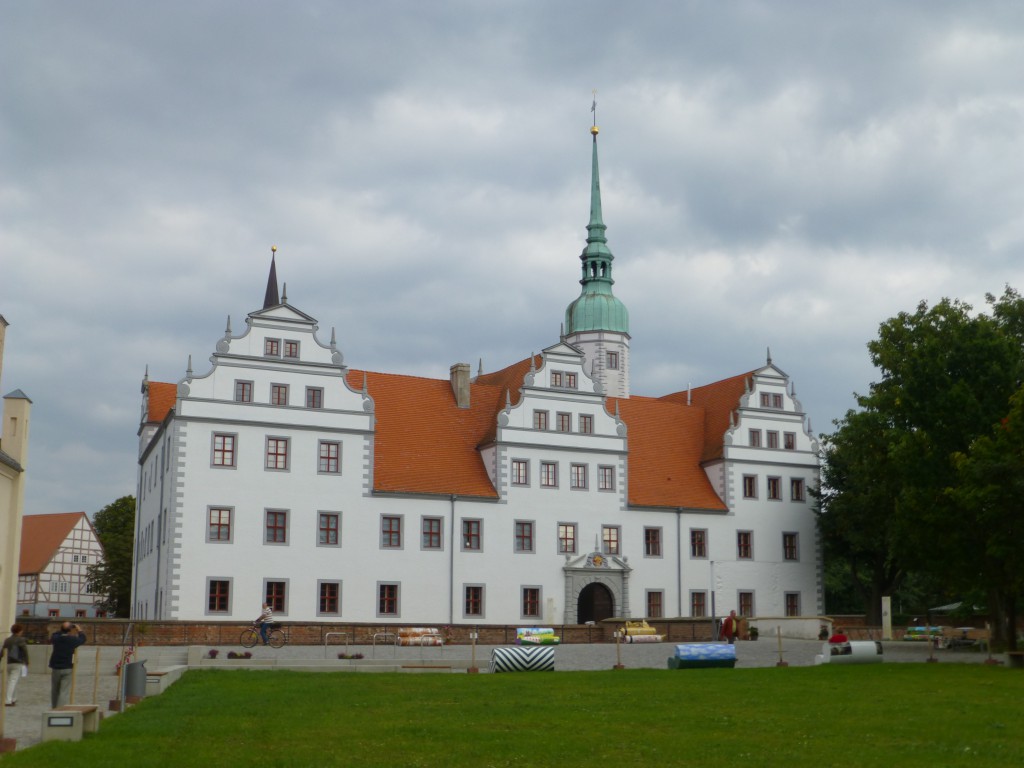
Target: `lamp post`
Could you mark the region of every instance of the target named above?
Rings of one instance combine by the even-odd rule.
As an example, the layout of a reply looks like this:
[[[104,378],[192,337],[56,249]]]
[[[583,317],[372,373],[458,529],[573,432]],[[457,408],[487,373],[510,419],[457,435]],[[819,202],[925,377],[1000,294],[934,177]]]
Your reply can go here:
[[[713,640],[717,640],[719,635],[717,623],[716,610],[714,566],[715,565],[713,560],[709,560],[710,568],[710,589],[711,609]]]

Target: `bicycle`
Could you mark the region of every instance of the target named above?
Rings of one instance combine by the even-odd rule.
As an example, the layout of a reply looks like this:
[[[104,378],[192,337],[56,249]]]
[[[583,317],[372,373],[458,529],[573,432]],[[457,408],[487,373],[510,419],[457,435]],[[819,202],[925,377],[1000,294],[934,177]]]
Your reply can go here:
[[[270,622],[268,625],[267,638],[267,644],[276,649],[283,647],[286,641],[285,635],[281,628],[281,624],[277,622]],[[255,624],[242,630],[240,637],[240,642],[243,647],[250,648],[262,642],[259,624]]]

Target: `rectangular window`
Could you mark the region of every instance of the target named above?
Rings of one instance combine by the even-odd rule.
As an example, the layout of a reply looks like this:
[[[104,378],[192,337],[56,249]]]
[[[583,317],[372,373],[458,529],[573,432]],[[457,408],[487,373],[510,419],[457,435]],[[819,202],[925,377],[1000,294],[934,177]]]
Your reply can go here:
[[[231,520],[232,510],[229,508],[214,508],[210,507],[208,511],[208,522],[207,541],[212,542],[231,542]]]
[[[442,519],[437,517],[423,517],[421,521],[421,548],[439,550],[442,548]]]
[[[340,516],[338,513],[326,512],[320,512],[318,516],[318,544],[322,546],[336,546],[339,544]]]
[[[320,441],[319,446],[319,465],[318,469],[319,473],[325,473],[336,474],[340,472],[340,442]]]
[[[401,516],[388,516],[386,515],[381,517],[381,548],[402,548],[402,536],[401,532],[402,524],[402,520]]]
[[[707,593],[703,591],[690,591],[690,615],[694,618],[702,618],[707,616]]]
[[[740,591],[738,594],[738,611],[740,616],[751,617],[754,615],[754,592],[750,591]]]
[[[559,554],[576,554],[576,524],[558,524],[558,550]]]
[[[462,524],[462,547],[464,551],[480,551],[482,547],[481,535],[482,527],[482,521],[478,519],[463,519]]]
[[[524,587],[522,590],[522,618],[528,618],[539,619],[541,614],[541,591],[539,587]]]
[[[571,389],[577,389],[577,373],[567,372],[565,375],[565,387]]]
[[[306,390],[306,407],[310,409],[323,409],[323,388],[307,387]]]
[[[267,438],[266,460],[265,465],[266,469],[277,470],[287,470],[289,466],[288,462],[289,442],[288,438]]]
[[[534,429],[541,430],[548,430],[548,418],[549,414],[548,411],[539,410],[535,410],[533,414],[533,423]]]
[[[751,531],[737,531],[737,559],[752,559],[752,539],[753,535]]]
[[[464,615],[467,617],[483,617],[483,586],[477,585],[470,585],[465,587],[464,604]]]
[[[269,339],[269,338],[265,340],[265,344],[264,355],[271,357],[280,357],[280,339]]]
[[[571,413],[559,412],[556,415],[556,430],[559,432],[571,432],[572,417]]]
[[[617,370],[619,367],[619,356],[617,352],[607,352],[606,359],[606,367],[610,370]]]
[[[516,521],[514,525],[514,550],[519,553],[534,552],[534,525],[533,521]]]
[[[777,477],[767,477],[767,498],[770,500],[782,500],[781,487],[781,478]]]
[[[662,618],[663,612],[664,593],[660,590],[648,590],[646,594],[646,616],[649,618]]]
[[[265,543],[282,544],[287,543],[287,533],[288,513],[284,510],[267,510],[265,514]]]
[[[785,608],[785,616],[790,617],[797,617],[801,616],[800,597],[800,593],[796,592],[788,592],[784,594]]]
[[[230,610],[230,580],[210,579],[208,582],[208,598],[207,613],[228,613]]]
[[[615,491],[615,467],[611,466],[598,466],[598,488],[602,491]]]
[[[757,478],[753,475],[744,475],[742,480],[743,482],[743,494],[744,498],[750,498],[757,499]]]
[[[616,555],[620,554],[620,546],[621,528],[618,526],[602,526],[602,550],[604,554],[609,554]]]
[[[796,450],[796,433],[792,432],[785,432],[783,436],[784,440],[784,450]]]
[[[399,585],[394,583],[380,583],[378,586],[378,616],[390,616],[397,617],[399,614]]]
[[[800,502],[805,501],[805,491],[804,480],[799,478],[791,478],[791,500]]]
[[[644,553],[646,557],[662,557],[662,529],[655,527],[644,527]]]
[[[779,449],[779,435],[778,431],[770,430],[767,433],[767,447],[771,449]]]
[[[587,489],[588,485],[587,481],[588,477],[587,466],[584,464],[571,464],[570,471],[570,487],[573,489],[579,489],[583,490]]]
[[[296,340],[285,340],[283,344],[284,353],[284,357],[295,359],[299,358],[299,342]]]
[[[334,581],[319,581],[319,602],[318,615],[340,615],[340,596],[341,586],[340,582]]]
[[[706,529],[690,529],[690,549],[691,558],[698,559],[702,559],[707,558],[708,533]]]
[[[554,370],[551,374],[551,386],[557,388],[562,387],[562,373]]]
[[[593,434],[593,416],[582,414],[579,417],[579,434]]]
[[[268,604],[274,613],[283,614],[287,613],[287,581],[267,580],[265,583],[265,600]]]
[[[762,433],[760,429],[749,429],[749,441],[751,447],[761,447],[762,443],[761,439]]]
[[[234,401],[246,403],[252,402],[253,388],[253,381],[246,381],[236,380],[235,385]]]
[[[529,484],[529,463],[527,460],[513,459],[511,467],[511,481],[512,485],[525,486]]]
[[[557,463],[553,462],[541,462],[540,468],[541,474],[541,487],[557,487],[558,483],[557,472]]]
[[[787,532],[782,534],[783,540],[783,546],[784,560],[791,561],[795,561],[799,559],[799,541],[797,533]]]
[[[776,393],[761,393],[760,398],[761,408],[783,409],[783,395]]]
[[[236,467],[236,436],[232,434],[215,433],[213,436],[213,444],[212,465],[215,467]]]
[[[288,406],[288,385],[282,384],[271,384],[271,405],[278,406]]]

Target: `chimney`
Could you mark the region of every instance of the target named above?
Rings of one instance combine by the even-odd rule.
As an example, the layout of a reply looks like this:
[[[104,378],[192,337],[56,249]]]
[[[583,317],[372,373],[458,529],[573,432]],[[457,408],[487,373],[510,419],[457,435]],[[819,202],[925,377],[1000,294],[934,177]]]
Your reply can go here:
[[[467,363],[456,363],[451,366],[450,371],[450,380],[453,393],[458,407],[465,409],[470,408],[470,365]]]

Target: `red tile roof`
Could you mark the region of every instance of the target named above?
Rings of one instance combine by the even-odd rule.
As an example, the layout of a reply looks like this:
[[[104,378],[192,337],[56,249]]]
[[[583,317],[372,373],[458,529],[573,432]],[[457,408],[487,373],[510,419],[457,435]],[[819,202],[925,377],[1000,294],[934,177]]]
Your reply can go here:
[[[523,379],[530,370],[530,357],[496,372],[479,376],[470,386],[470,408],[458,409],[449,380],[350,370],[346,377],[351,388],[362,389],[364,380],[375,404],[374,469],[373,489],[379,491],[498,498],[478,450],[495,439],[498,415],[510,393],[512,404],[518,403]],[[723,437],[729,425],[729,413],[737,408],[750,372],[691,390],[654,398],[633,396],[627,399],[609,398],[608,407],[612,413],[617,405],[628,429],[629,453],[628,500],[631,505],[696,509],[725,510],[725,506],[710,483],[701,463],[723,456]],[[161,421],[175,402],[176,385],[150,381],[150,420]],[[543,361],[536,355],[533,362],[538,369]]]
[[[704,462],[722,458],[724,449],[724,436],[729,427],[729,414],[738,408],[740,399],[746,390],[747,383],[755,371],[753,371],[690,390],[663,396],[662,401],[686,404],[688,397],[693,406],[703,408],[705,412],[704,433],[704,444],[701,458]]]
[[[61,545],[78,522],[86,516],[84,512],[27,515],[23,516],[21,545],[19,565],[19,574],[36,574],[42,572],[52,559]]]
[[[489,478],[477,448],[489,431],[504,393],[496,387],[470,384],[470,408],[462,409],[457,406],[449,381],[383,373],[365,372],[368,392],[375,404],[374,491],[405,492],[497,498],[497,494]],[[347,375],[350,386],[356,389],[362,388],[364,372],[353,370]]]
[[[175,404],[176,400],[177,385],[169,383],[150,381],[148,385],[148,406],[147,423],[161,423]]]
[[[626,424],[629,450],[628,469],[628,491],[629,503],[636,506],[675,507],[718,510],[724,511],[726,507],[713,488],[701,464],[701,455],[704,445],[704,426],[707,412],[702,408],[651,398],[633,396],[627,399],[611,399],[609,405],[611,411],[618,405],[620,416]]]

